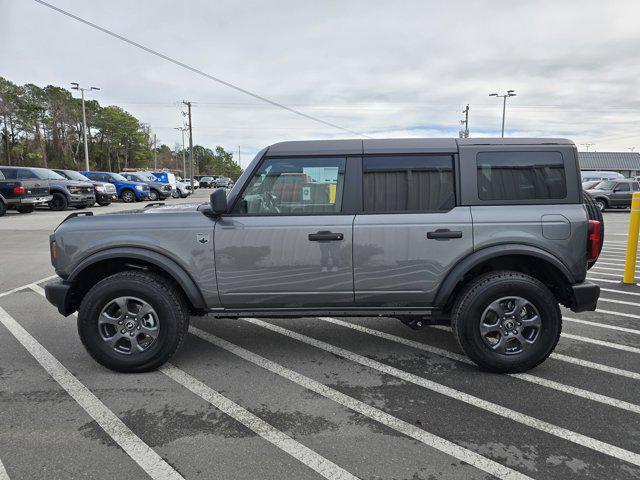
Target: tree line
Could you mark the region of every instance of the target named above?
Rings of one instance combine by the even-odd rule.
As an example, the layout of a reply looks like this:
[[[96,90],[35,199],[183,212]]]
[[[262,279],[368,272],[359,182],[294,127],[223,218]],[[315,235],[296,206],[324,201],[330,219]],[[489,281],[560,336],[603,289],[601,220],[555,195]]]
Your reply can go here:
[[[73,97],[70,91],[60,87],[49,85],[43,88],[33,84],[18,85],[0,76],[0,164],[84,170],[84,155],[81,99]],[[90,165],[92,169],[118,172],[128,168],[153,168],[155,157],[158,167],[182,171],[182,148],[177,146],[173,150],[165,144],[154,146],[150,127],[118,106],[101,106],[98,101],[86,99],[85,104],[87,123],[87,135]],[[218,146],[213,149],[194,144],[194,173],[226,175],[236,180],[243,170],[235,161],[232,154]],[[189,154],[187,150],[187,176]]]

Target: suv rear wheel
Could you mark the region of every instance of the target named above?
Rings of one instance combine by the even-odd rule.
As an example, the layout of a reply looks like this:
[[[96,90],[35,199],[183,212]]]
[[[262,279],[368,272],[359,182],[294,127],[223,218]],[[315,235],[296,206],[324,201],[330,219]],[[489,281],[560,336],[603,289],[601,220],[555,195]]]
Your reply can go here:
[[[188,309],[182,296],[176,288],[161,276],[147,272],[134,272],[128,271],[115,274],[97,283],[84,297],[78,313],[78,329],[82,342],[92,357],[98,362],[106,367],[119,372],[142,372],[154,369],[162,365],[171,357],[181,344],[188,329],[189,318]]]
[[[461,348],[478,366],[490,371],[504,373],[513,373],[526,371],[543,362],[551,353],[558,342],[561,331],[561,313],[555,297],[547,287],[534,278],[518,272],[503,271],[485,274],[472,280],[458,296],[453,307],[452,320],[452,329]]]
[[[59,192],[54,192],[52,200],[48,204],[51,210],[56,211],[62,211],[68,209],[68,202],[67,197],[63,194]]]

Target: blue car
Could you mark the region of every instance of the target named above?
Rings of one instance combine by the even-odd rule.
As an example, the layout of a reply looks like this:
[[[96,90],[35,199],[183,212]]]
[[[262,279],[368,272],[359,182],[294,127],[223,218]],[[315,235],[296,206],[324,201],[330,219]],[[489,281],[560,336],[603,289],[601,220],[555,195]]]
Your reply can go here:
[[[149,199],[150,190],[147,184],[128,180],[120,174],[108,172],[102,172],[95,171],[91,172],[79,172],[93,181],[105,182],[113,184],[116,188],[117,194],[120,199],[127,203]]]

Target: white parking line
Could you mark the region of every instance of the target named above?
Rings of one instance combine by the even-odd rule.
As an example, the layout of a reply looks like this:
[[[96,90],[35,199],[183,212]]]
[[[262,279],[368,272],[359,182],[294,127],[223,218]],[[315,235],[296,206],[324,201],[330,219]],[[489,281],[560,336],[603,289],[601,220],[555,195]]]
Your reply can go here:
[[[633,353],[640,353],[640,348],[633,347],[622,344],[599,340],[588,337],[579,336],[562,332],[561,334],[561,338],[567,338],[572,340],[581,341],[587,343],[595,344],[606,347],[625,351]],[[443,325],[429,325],[428,327],[442,330],[447,331],[451,331],[451,327]],[[553,357],[553,353],[551,356]]]
[[[177,367],[169,363],[159,369],[167,376],[254,432],[278,448],[296,459],[325,478],[335,480],[357,480],[358,478],[332,462],[272,426],[263,420]]]
[[[1,293],[0,292],[0,297],[3,297],[17,292],[26,288],[29,288],[31,284],[26,284]],[[57,277],[57,275],[53,275],[53,276],[46,277],[37,281],[32,283],[35,284],[40,283]]]
[[[624,268],[615,268],[609,267],[593,266],[591,270],[593,271],[602,270],[618,272],[621,276],[623,274]],[[636,271],[636,274],[640,273],[637,269]]]
[[[13,318],[4,309],[0,308],[0,321],[7,329],[39,363],[47,372],[124,451],[128,455],[153,479],[164,480],[168,479],[173,480],[184,479],[181,475],[177,472],[131,430],[86,387],[72,374],[44,347],[32,336]]]
[[[574,387],[533,375],[532,374],[508,374],[512,377],[583,398],[636,413],[640,413],[640,405],[637,405],[593,392]],[[323,317],[318,319],[320,320],[348,328],[424,351],[448,358],[463,363],[471,365],[475,365],[468,357],[423,343],[415,341],[381,331],[373,329],[357,324],[353,324],[339,319],[327,317]]]
[[[640,296],[640,292],[631,292],[623,290],[612,289],[606,288],[601,287],[600,290],[603,291],[619,294],[625,294],[635,296]]]
[[[588,279],[593,281],[600,282],[620,284],[622,279],[618,280],[606,279],[595,277],[590,276],[592,275],[588,275]],[[640,284],[636,283],[635,284],[631,284],[628,286],[640,286]],[[621,294],[624,291],[620,291]]]
[[[562,337],[574,340],[597,345],[605,347],[628,352],[633,353],[640,353],[640,348],[638,348],[626,345],[600,340],[582,336],[565,333],[562,333]]]
[[[0,480],[10,480],[5,468],[1,460],[0,461]]]
[[[549,356],[551,358],[574,364],[580,366],[616,375],[636,380],[640,380],[640,373],[609,366],[570,356],[558,353],[553,353]]]
[[[633,314],[622,312],[607,310],[600,309],[596,309],[595,312],[598,313],[602,313],[612,315],[620,316],[629,318],[640,319],[640,315]]]
[[[608,329],[634,334],[640,334],[640,330],[623,327],[595,322],[584,320],[567,317],[563,316],[563,321],[568,321],[574,323],[578,323],[591,326]]]
[[[623,305],[627,305],[640,307],[640,303],[636,302],[625,301],[614,299],[602,297],[598,298],[599,303],[600,301],[614,303]],[[605,290],[610,291],[612,290],[602,289],[601,290],[601,291]],[[635,317],[640,318],[640,315]]]
[[[200,338],[242,358],[258,366],[289,380],[307,389],[325,397],[347,408],[401,433],[422,443],[501,479],[529,479],[527,476],[447,440],[437,436],[345,394],[243,348],[195,327],[191,327],[189,332]]]
[[[382,363],[341,348],[278,326],[255,318],[241,318],[245,321],[307,344],[386,374],[414,384],[421,387],[497,415],[507,419],[552,435],[562,439],[627,462],[640,466],[640,455],[622,448],[587,436],[533,417],[523,413],[480,398]]]

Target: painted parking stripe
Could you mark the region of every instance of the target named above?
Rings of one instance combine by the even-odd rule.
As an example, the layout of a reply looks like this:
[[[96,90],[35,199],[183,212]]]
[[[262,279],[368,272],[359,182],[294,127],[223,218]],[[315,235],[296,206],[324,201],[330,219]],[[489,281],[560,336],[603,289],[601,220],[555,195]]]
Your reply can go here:
[[[568,321],[573,323],[577,323],[590,326],[608,329],[619,331],[626,333],[636,334],[640,334],[640,330],[625,327],[621,327],[613,325],[590,321],[568,317],[563,316],[563,321]]]
[[[299,443],[217,392],[178,368],[169,363],[159,369],[170,378],[244,425],[274,445],[325,477],[334,480],[359,480],[355,476]],[[44,296],[44,289],[35,283],[28,286],[35,292]]]
[[[243,318],[241,319],[255,325],[260,326],[354,362],[451,398],[521,424],[555,436],[562,439],[638,466],[640,466],[640,454],[619,447],[544,421],[525,414],[466,393],[382,363],[344,349],[255,318]]]
[[[598,313],[602,313],[610,315],[620,316],[629,318],[640,319],[640,315],[621,312],[609,310],[600,309],[596,309],[595,312]]]
[[[522,374],[507,374],[512,377],[583,398],[625,410],[640,414],[640,405],[630,403],[575,387],[563,384],[530,374],[520,373]],[[476,366],[468,357],[420,342],[415,341],[381,331],[362,326],[362,325],[350,323],[339,319],[327,317],[323,317],[318,319],[320,320],[355,330],[367,334],[398,343],[463,363]]]
[[[364,416],[369,418],[420,442],[501,479],[528,479],[529,477],[454,443],[430,433],[423,429],[395,417],[385,412],[338,391],[332,388],[232,343],[195,327],[190,327],[190,333],[214,345],[238,356],[258,366],[276,374]]]
[[[558,353],[551,353],[550,358],[556,359],[579,366],[596,370],[632,379],[636,380],[640,380],[640,373],[626,370],[578,358]]]
[[[610,283],[621,284],[621,278],[618,280],[606,279],[595,277],[588,275],[588,279],[593,281],[600,282]],[[634,284],[630,284],[630,286],[640,286],[640,284],[636,283]]]
[[[598,266],[594,266],[591,270],[595,271],[602,270],[609,271],[618,272],[621,274],[622,274],[623,268],[604,267]],[[639,272],[636,268],[636,274],[640,273]]]
[[[640,353],[640,348],[630,346],[596,339],[591,338],[567,333],[562,333],[561,337],[574,340],[597,345],[605,347],[637,354]]]
[[[16,287],[10,290],[0,293],[0,297],[3,297],[17,292],[26,288],[29,288],[31,284],[27,284],[22,286]],[[50,280],[57,277],[57,275],[53,275],[36,281],[35,284]]]
[[[635,296],[640,296],[640,292],[629,292],[631,291],[613,289],[601,287],[600,289],[602,293],[602,291],[614,293],[619,294],[623,294]]]
[[[572,334],[561,332],[561,338],[567,338],[572,340],[584,342],[619,350],[626,351],[632,353],[640,353],[640,348],[632,347],[627,345],[610,342]],[[447,331],[451,331],[451,327],[443,325],[428,325],[428,327],[442,330]]]
[[[601,297],[597,300],[600,302],[606,302],[619,304],[623,305],[627,305],[640,307],[640,303],[636,302],[624,301],[605,297]],[[601,291],[603,290],[607,290],[605,289],[601,289]],[[640,318],[640,316],[637,316],[637,318]]]
[[[177,367],[168,363],[159,368],[161,372],[187,389],[248,428],[281,450],[287,453],[325,478],[333,480],[357,480],[358,478],[324,457],[293,439],[283,432],[275,428],[263,420]]]
[[[9,477],[3,464],[1,460],[0,461],[0,480],[9,480]]]
[[[44,347],[32,336],[13,318],[4,309],[0,308],[0,321],[7,329],[39,363],[47,372],[83,409],[151,478],[161,480],[176,480],[184,478],[177,472],[131,430],[110,410],[83,384],[72,374]]]

